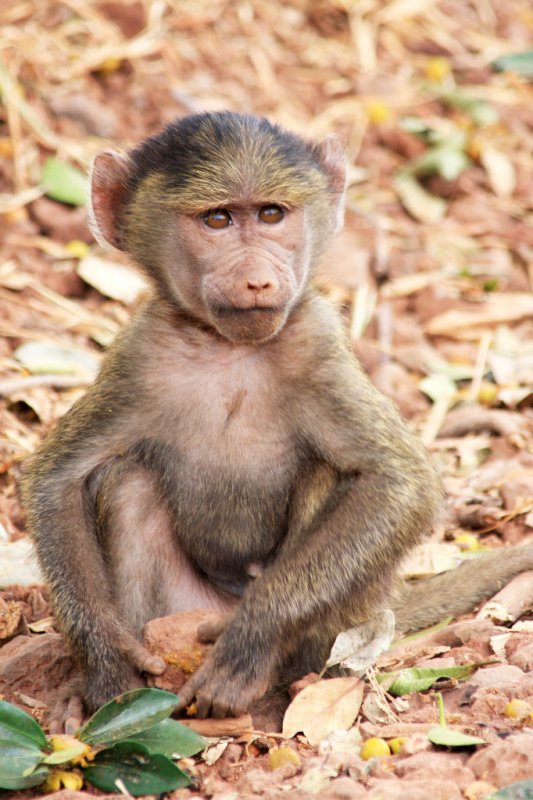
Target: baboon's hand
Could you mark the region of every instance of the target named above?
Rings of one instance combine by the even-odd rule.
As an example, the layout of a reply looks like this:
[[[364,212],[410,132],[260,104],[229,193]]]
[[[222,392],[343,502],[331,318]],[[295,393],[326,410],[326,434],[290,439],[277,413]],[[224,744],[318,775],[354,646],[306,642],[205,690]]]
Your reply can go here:
[[[253,703],[264,694],[268,687],[269,681],[267,675],[252,676],[248,674],[236,672],[230,663],[225,664],[217,654],[215,649],[191,678],[179,691],[180,701],[176,710],[184,709],[196,698],[197,717],[205,718],[210,716],[214,718],[235,717],[247,712]]]

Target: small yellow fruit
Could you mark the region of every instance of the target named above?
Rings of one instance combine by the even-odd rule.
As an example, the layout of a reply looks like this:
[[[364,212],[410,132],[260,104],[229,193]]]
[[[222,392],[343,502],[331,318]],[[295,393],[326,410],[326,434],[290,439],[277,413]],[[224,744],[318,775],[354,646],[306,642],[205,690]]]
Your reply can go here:
[[[372,125],[379,125],[385,123],[390,122],[392,118],[392,114],[390,106],[379,100],[371,101],[366,104],[365,108],[368,120]]]
[[[384,756],[389,756],[391,753],[389,746],[385,740],[377,737],[372,737],[365,741],[362,747],[360,755],[363,760],[369,760],[370,758]]]
[[[494,404],[498,397],[499,389],[497,385],[487,381],[483,381],[481,384],[478,395],[478,399],[481,404],[488,406],[490,406]]]
[[[514,719],[522,720],[531,715],[532,711],[531,705],[526,701],[514,698],[505,707],[504,712],[504,716]]]
[[[109,57],[100,64],[96,71],[101,74],[106,75],[111,74],[117,71],[121,67],[122,60],[116,57]]]
[[[424,70],[426,76],[429,80],[437,82],[442,80],[444,78],[452,71],[448,59],[441,57],[435,57],[428,60],[425,65]]]
[[[84,242],[80,240],[72,240],[65,245],[65,250],[71,255],[75,258],[80,259],[84,258],[88,255],[89,251],[89,246]]]
[[[454,542],[460,546],[461,550],[468,551],[474,551],[480,549],[480,545],[479,541],[475,535],[468,533],[457,534],[454,538]]]
[[[282,746],[269,752],[269,763],[272,770],[275,770],[288,764],[290,764],[299,767],[301,763],[300,757],[298,755],[290,746]]]
[[[13,154],[13,145],[12,141],[10,137],[0,137],[0,156],[5,157],[11,157]]]
[[[399,754],[403,746],[407,741],[407,737],[397,737],[388,741],[388,745],[390,749],[393,754]]]
[[[9,224],[15,224],[19,223],[24,222],[28,219],[28,213],[25,207],[21,207],[10,210],[3,214],[3,219]]]
[[[83,778],[78,773],[72,772],[68,772],[64,770],[56,770],[49,775],[43,785],[43,790],[48,793],[60,791],[59,790],[63,787],[72,791],[79,791],[83,785]]]

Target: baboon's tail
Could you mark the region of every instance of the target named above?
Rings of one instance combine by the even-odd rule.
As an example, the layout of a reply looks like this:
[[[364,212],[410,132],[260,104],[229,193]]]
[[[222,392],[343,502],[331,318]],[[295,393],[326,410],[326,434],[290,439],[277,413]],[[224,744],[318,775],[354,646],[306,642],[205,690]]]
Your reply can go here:
[[[479,602],[495,594],[512,578],[519,573],[533,569],[533,543],[528,545],[512,546],[465,561],[456,569],[445,572],[429,578],[402,584],[396,592],[393,599],[393,607],[396,617],[397,630],[401,632],[420,629],[430,626],[451,615],[455,616],[472,610]]]

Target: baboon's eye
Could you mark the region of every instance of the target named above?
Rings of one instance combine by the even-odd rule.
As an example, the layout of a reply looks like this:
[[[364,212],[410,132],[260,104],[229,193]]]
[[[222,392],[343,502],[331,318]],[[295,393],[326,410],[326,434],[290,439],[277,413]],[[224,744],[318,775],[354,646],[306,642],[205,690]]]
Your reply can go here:
[[[206,212],[202,215],[202,219],[208,227],[215,229],[222,229],[232,224],[232,219],[230,213],[224,209],[213,209]]]
[[[258,217],[260,221],[269,224],[274,224],[278,223],[283,219],[284,215],[284,210],[280,206],[276,205],[265,205],[260,208],[258,213]]]

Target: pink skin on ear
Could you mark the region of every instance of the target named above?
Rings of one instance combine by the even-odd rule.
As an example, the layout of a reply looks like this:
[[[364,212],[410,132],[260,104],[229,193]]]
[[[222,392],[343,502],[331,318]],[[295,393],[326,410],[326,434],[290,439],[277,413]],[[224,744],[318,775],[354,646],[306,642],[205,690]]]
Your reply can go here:
[[[119,250],[123,249],[121,227],[120,223],[126,199],[126,182],[128,171],[127,159],[115,152],[108,151],[97,155],[93,165],[91,177],[91,202],[89,212],[89,221],[92,232],[99,243],[111,245]]]

